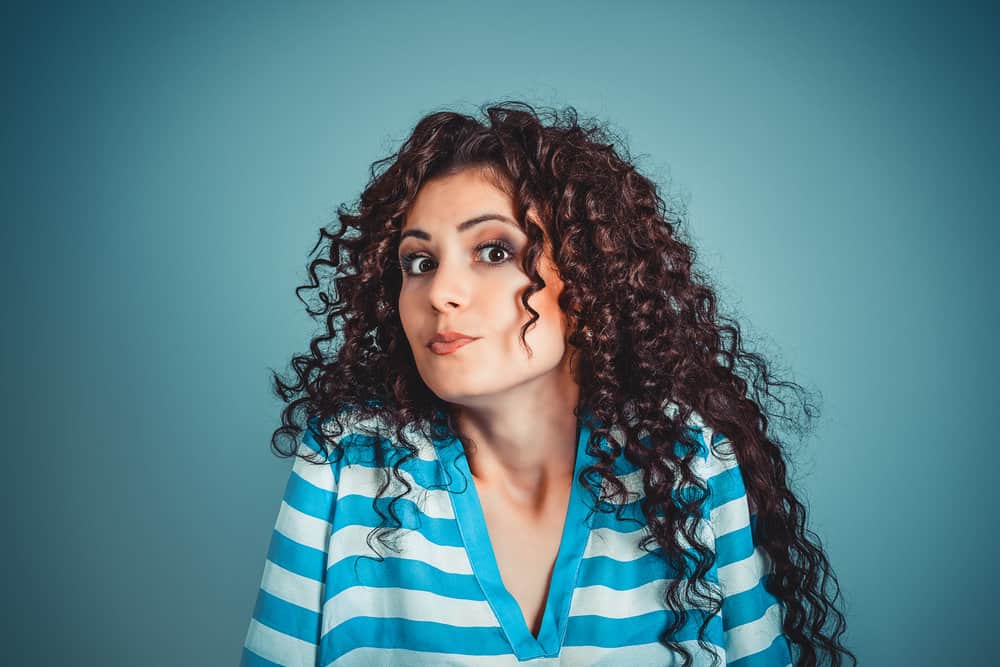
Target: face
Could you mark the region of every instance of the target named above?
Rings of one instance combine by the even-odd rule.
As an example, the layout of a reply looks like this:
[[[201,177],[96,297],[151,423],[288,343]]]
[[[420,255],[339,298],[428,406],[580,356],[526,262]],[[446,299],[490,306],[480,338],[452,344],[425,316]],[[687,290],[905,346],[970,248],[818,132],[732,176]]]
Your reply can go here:
[[[531,317],[520,301],[520,294],[531,282],[519,265],[529,238],[515,223],[512,200],[474,169],[425,182],[407,213],[401,233],[399,256],[404,271],[399,300],[399,313],[419,374],[429,388],[444,401],[465,405],[482,405],[527,384],[558,387],[567,378],[567,321],[557,302],[562,286],[548,244],[537,268],[547,287],[531,296],[528,303],[540,316],[524,338],[532,350],[531,358],[519,340],[520,329]],[[451,351],[427,346],[436,333],[451,329],[476,339]]]

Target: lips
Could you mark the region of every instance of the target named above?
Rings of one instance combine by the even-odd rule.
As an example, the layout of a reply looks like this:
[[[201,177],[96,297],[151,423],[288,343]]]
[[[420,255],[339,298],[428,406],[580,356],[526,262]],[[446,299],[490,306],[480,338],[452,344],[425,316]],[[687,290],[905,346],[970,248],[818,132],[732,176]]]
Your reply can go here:
[[[429,349],[434,353],[438,355],[445,355],[450,354],[455,351],[476,340],[476,338],[465,337],[446,342],[438,341],[434,342],[429,345]]]

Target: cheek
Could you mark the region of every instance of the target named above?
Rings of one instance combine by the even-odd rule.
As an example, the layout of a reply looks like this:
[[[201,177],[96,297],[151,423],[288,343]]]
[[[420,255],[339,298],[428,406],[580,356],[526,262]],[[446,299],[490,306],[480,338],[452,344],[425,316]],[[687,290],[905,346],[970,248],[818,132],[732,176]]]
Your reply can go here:
[[[551,265],[543,265],[539,272],[546,283],[546,288],[532,295],[529,304],[550,322],[555,326],[561,326],[564,315],[559,305],[558,300],[563,288],[563,284],[554,269]]]
[[[565,343],[565,333],[566,323],[565,316],[558,303],[558,294],[551,283],[543,291],[533,295],[529,302],[532,308],[538,312],[538,320],[527,333],[526,339],[533,347],[538,346],[560,354]],[[519,304],[520,310],[523,314],[521,324],[527,323],[532,315]]]

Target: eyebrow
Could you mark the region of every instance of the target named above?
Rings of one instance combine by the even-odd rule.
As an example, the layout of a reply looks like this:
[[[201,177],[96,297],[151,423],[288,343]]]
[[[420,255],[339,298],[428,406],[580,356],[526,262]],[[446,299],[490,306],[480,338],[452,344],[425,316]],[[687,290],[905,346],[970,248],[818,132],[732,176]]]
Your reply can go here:
[[[513,226],[519,230],[521,229],[511,218],[497,213],[486,213],[461,222],[457,227],[458,232],[463,232],[478,224],[492,220],[500,221]],[[400,241],[410,236],[427,241],[431,240],[431,235],[423,230],[417,229],[411,229],[401,232]]]

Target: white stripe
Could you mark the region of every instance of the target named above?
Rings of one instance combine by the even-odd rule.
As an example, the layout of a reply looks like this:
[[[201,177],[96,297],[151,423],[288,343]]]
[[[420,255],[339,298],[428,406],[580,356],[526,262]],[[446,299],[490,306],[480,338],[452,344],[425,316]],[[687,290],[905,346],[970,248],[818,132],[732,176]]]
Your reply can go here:
[[[603,556],[624,562],[629,562],[645,556],[650,552],[640,549],[640,543],[650,532],[648,524],[629,532],[620,532],[610,528],[592,528],[584,554],[584,558]],[[698,519],[695,523],[695,537],[709,549],[715,549],[715,539],[710,522]],[[691,544],[682,533],[678,533],[677,537],[680,548],[685,549],[691,548]],[[654,551],[659,545],[654,541],[646,546],[647,550]]]
[[[361,647],[353,650],[327,665],[338,667],[370,667],[374,666],[411,667],[426,667],[430,665],[437,667],[508,667],[524,665],[535,667],[556,667],[562,664],[558,658],[537,658],[532,660],[518,661],[513,653],[494,656],[460,655],[447,653],[425,652],[402,649],[390,649]]]
[[[743,529],[750,525],[750,518],[746,494],[741,496],[712,509],[710,515],[716,537]]]
[[[617,496],[614,500],[615,504],[628,504],[644,497],[645,495],[642,476],[644,470],[640,469],[626,474],[617,476],[625,487],[626,491],[626,497]],[[610,484],[606,482],[604,482],[609,494],[613,490]],[[607,501],[611,502],[610,497]]]
[[[323,583],[294,573],[267,559],[266,558],[260,588],[270,594],[311,611],[318,612],[322,595]]]
[[[414,502],[422,512],[431,518],[454,519],[454,511],[446,489],[427,489],[416,482],[411,473],[402,468],[399,475],[410,484],[411,490],[407,492],[406,486],[395,478],[390,467],[371,467],[358,464],[351,464],[343,467],[340,472],[338,498],[354,495],[364,496],[370,500],[375,497],[380,487],[384,482],[387,470],[390,482],[382,496],[389,499],[406,492],[405,498]]]
[[[562,648],[560,656],[559,667],[618,667],[624,665],[631,667],[678,667],[683,664],[680,653],[670,651],[660,643],[655,642],[646,644],[615,648],[608,648],[588,646],[569,646]],[[706,667],[712,664],[712,654],[699,646],[696,640],[678,642],[691,653],[694,667]],[[712,645],[712,649],[720,658],[720,665],[726,664],[723,648]]]
[[[600,585],[578,587],[574,590],[570,612],[570,616],[594,615],[606,618],[622,619],[667,609],[664,598],[667,586],[677,579],[671,578],[663,578],[635,588],[621,591]],[[715,583],[708,581],[699,582],[696,588],[693,580],[683,580],[678,590],[681,599],[694,595],[694,591],[700,591],[699,598],[708,595],[720,596],[720,587]],[[694,608],[687,605],[686,609]]]
[[[659,545],[654,541],[646,545],[647,552],[641,549],[638,544],[650,533],[648,524],[627,533],[617,531],[612,528],[593,528],[590,532],[590,537],[587,541],[587,546],[583,553],[583,558],[591,558],[595,556],[603,556],[624,562],[629,562],[648,555],[650,551],[656,550]],[[700,519],[695,522],[695,538],[710,549],[715,549],[715,536],[712,531],[712,525],[707,521]],[[691,544],[679,531],[676,538],[681,549],[691,549]]]
[[[261,657],[276,663],[290,667],[314,667],[316,660],[317,646],[277,631],[251,618],[244,646]]]
[[[318,550],[325,551],[331,527],[330,523],[302,512],[282,500],[274,528],[283,535],[298,543]]]
[[[731,596],[753,588],[759,584],[762,577],[770,571],[769,565],[770,559],[763,549],[757,547],[752,554],[745,559],[729,564],[718,569],[719,582],[726,596]]]
[[[709,446],[710,439],[705,438],[708,454],[707,459],[703,460],[699,457],[694,462],[693,471],[704,480],[725,471],[738,467],[739,462],[734,453],[732,442],[728,440],[723,440],[713,447]],[[710,431],[705,433],[710,435]]]
[[[452,598],[431,592],[398,588],[387,588],[354,586],[339,593],[324,604],[322,635],[351,618],[362,616],[384,618],[404,618],[409,620],[434,622],[459,627],[498,627],[498,621],[487,602]]]
[[[664,595],[667,587],[672,579],[660,579],[629,590],[620,591],[602,585],[584,586],[576,588],[573,594],[569,616],[585,615],[592,615],[608,618],[622,619],[664,609]]]
[[[390,535],[395,550],[382,553],[387,557],[413,558],[448,573],[468,575],[473,573],[468,555],[464,547],[441,546],[428,541],[421,533],[412,530],[398,529]],[[374,556],[366,541],[368,535],[372,530],[371,526],[349,525],[337,530],[332,540],[327,562],[331,567],[345,558],[361,555]],[[373,546],[383,551],[377,540],[373,538]]]
[[[754,621],[731,628],[724,633],[725,641],[727,648],[727,657],[731,662],[767,649],[781,633],[782,609],[778,602],[770,606],[762,617]]]
[[[626,533],[607,528],[593,528],[584,553],[584,558],[602,556],[625,562],[633,561],[648,554],[638,548],[639,542],[648,532],[648,525]],[[655,542],[646,547],[654,550],[657,546]]]
[[[293,465],[293,471],[303,479],[313,485],[324,490],[334,492],[336,489],[336,483],[331,462],[324,462],[317,464],[310,463],[296,455]],[[301,443],[299,451],[307,454],[311,453],[315,454],[311,448]],[[322,461],[322,454],[318,454],[318,460]]]

